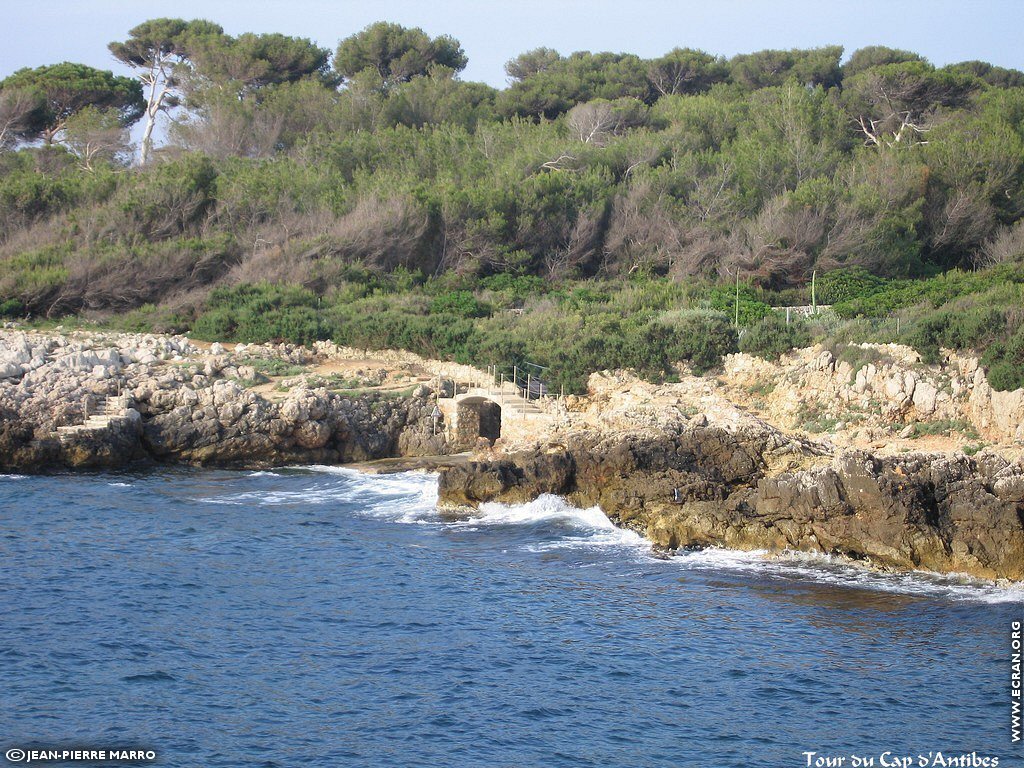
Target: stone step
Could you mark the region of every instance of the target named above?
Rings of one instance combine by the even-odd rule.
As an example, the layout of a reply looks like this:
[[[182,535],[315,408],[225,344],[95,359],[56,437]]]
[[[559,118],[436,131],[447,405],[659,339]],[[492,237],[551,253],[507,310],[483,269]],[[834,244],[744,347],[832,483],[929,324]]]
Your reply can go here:
[[[113,423],[123,421],[126,417],[129,404],[127,395],[99,397],[95,406],[90,409],[91,412],[81,424],[57,426],[56,433],[59,439],[84,432],[102,431],[110,428]]]

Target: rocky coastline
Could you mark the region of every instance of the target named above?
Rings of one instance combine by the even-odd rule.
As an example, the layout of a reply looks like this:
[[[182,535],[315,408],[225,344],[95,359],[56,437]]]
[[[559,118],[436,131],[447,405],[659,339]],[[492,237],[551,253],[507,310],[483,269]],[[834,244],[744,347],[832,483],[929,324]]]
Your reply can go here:
[[[968,574],[987,579],[1024,580],[1024,469],[1019,450],[1020,425],[998,423],[978,402],[993,399],[982,374],[957,360],[952,364],[968,372],[943,395],[931,397],[932,381],[941,386],[942,371],[916,371],[911,395],[908,372],[894,366],[855,372],[827,363],[822,352],[808,352],[787,370],[737,359],[725,363],[749,389],[759,366],[781,383],[788,374],[803,391],[821,391],[825,402],[857,401],[865,413],[878,411],[892,427],[872,423],[855,434],[814,435],[774,424],[728,397],[730,382],[684,376],[677,385],[649,385],[626,373],[594,375],[588,396],[555,401],[520,423],[510,415],[497,442],[482,440],[469,457],[447,458],[460,451],[434,410],[438,391],[479,372],[393,353],[366,353],[319,343],[311,349],[289,345],[208,345],[173,336],[4,330],[0,335],[0,472],[34,472],[81,468],[118,468],[141,462],[241,468],[374,462],[373,472],[425,467],[439,472],[439,505],[466,511],[489,501],[516,503],[553,493],[580,507],[598,506],[617,524],[637,531],[665,550],[706,547],[833,554],[876,567]],[[941,450],[913,449],[906,439],[908,418],[921,419],[927,411],[945,419],[965,413],[1010,439],[969,454],[953,445]],[[774,396],[793,411],[791,394],[779,385]],[[883,406],[870,399],[873,391],[892,401]]]
[[[988,579],[1024,580],[1024,468],[990,453],[974,458],[959,454],[911,454],[881,458],[863,451],[822,452],[819,446],[788,438],[769,428],[732,430],[710,425],[680,425],[679,430],[622,436],[574,435],[561,444],[441,470],[439,503],[449,507],[474,507],[489,501],[520,503],[544,494],[555,494],[580,507],[598,506],[617,524],[634,530],[664,549],[719,547],[743,550],[794,551],[832,555],[884,569],[962,573]]]
[[[448,452],[444,436],[432,433],[430,389],[420,384],[399,392],[371,388],[340,393],[302,380],[268,390],[273,383],[248,360],[270,361],[298,368],[316,363],[325,353],[289,345],[241,346],[230,353],[219,344],[203,350],[185,338],[123,334],[80,337],[42,334],[6,333],[0,351],[0,465],[5,471],[36,472],[61,468],[118,467],[141,461],[222,467],[254,468],[309,463],[339,464],[402,456],[438,455]]]

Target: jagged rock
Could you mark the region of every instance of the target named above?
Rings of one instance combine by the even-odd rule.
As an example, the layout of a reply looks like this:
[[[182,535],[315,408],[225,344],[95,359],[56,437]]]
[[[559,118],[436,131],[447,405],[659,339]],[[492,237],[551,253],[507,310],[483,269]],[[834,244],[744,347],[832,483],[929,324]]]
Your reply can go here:
[[[315,420],[302,422],[294,431],[295,443],[302,448],[311,449],[324,447],[328,442],[331,436],[332,431],[330,426],[324,422]]]
[[[926,381],[919,381],[915,387],[912,400],[914,406],[920,414],[927,416],[935,412],[938,393],[938,389],[933,385]]]
[[[0,363],[0,380],[5,379],[12,379],[21,377],[24,373],[22,366],[13,362],[7,362],[5,363]]]
[[[0,467],[29,471],[54,466],[113,466],[142,458],[206,465],[255,466],[318,461],[334,463],[403,455],[443,454],[450,450],[444,434],[433,434],[426,397],[391,399],[372,394],[344,399],[324,389],[296,389],[281,403],[271,402],[234,381],[216,376],[221,372],[256,379],[256,370],[226,355],[202,358],[191,364],[167,366],[157,360],[196,351],[185,339],[135,335],[118,335],[115,349],[98,336],[70,342],[63,337],[30,340],[25,334],[0,335],[1,365],[18,366],[15,378],[0,378]],[[97,421],[95,428],[65,429],[58,441],[56,428],[82,425],[88,413],[94,416],[104,398],[124,390],[135,407],[111,415],[109,427]],[[309,351],[290,345],[268,345],[248,350],[256,356],[306,363],[312,360]],[[32,369],[22,376],[24,363],[14,361],[31,360]]]
[[[711,426],[693,427],[677,435],[620,435],[599,440],[578,436],[562,449],[443,469],[439,483],[441,504],[474,506],[485,501],[523,502],[543,493],[559,493],[580,506],[598,504],[615,521],[639,531],[664,547],[712,546],[779,551],[790,549],[837,554],[899,569],[920,568],[942,572],[963,572],[987,578],[1024,579],[1024,467],[1007,464],[997,469],[990,459],[975,460],[962,455],[912,454],[882,460],[863,452],[845,452],[823,465],[810,445],[779,446],[776,434],[751,428],[733,432]],[[818,458],[817,467],[775,472],[767,456],[783,446],[797,465]],[[988,477],[997,476],[990,490]]]

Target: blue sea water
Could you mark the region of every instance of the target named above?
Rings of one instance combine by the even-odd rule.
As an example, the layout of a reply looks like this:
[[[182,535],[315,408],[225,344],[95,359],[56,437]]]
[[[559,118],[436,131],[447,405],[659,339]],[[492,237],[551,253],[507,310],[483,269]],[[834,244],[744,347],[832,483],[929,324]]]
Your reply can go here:
[[[806,766],[805,750],[825,755],[902,755],[979,753],[1019,766],[1022,748],[1009,742],[1009,623],[1021,618],[1024,592],[949,578],[879,575],[819,559],[766,560],[756,555],[712,551],[659,560],[639,536],[613,528],[599,510],[576,510],[549,496],[523,506],[487,505],[476,519],[446,520],[434,509],[436,478],[425,475],[364,476],[349,470],[318,467],[255,473],[174,469],[128,474],[0,477],[0,747],[152,748],[164,766],[763,766]]]

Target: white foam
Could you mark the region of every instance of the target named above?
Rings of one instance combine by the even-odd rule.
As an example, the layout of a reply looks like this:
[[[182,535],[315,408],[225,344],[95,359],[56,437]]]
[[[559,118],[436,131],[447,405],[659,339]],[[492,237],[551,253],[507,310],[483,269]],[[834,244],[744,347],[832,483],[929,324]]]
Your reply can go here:
[[[12,474],[0,474],[0,480],[18,480],[25,479],[28,477],[24,475]]]
[[[541,543],[531,546],[536,551],[577,547],[618,546],[649,551],[651,544],[634,532],[617,527],[597,506],[585,509],[572,506],[557,496],[545,494],[530,502],[516,505],[496,503],[484,503],[479,508],[479,515],[462,524],[471,526],[526,525],[544,525],[559,526],[566,530],[560,539]]]
[[[369,475],[349,468],[314,465],[296,468],[330,476],[303,489],[249,491],[202,498],[198,501],[211,504],[272,506],[297,504],[322,505],[342,503],[358,506],[358,514],[387,518],[400,522],[419,522],[426,516],[436,516],[437,486],[436,475],[410,472],[381,475]],[[247,477],[266,476],[278,477],[279,473],[272,471],[251,473]]]
[[[773,555],[763,550],[745,551],[712,548],[696,551],[678,553],[670,562],[687,569],[732,570],[794,580],[808,580],[837,586],[888,592],[913,596],[938,597],[962,601],[979,601],[989,603],[1008,603],[1024,602],[1024,584],[986,581],[963,574],[940,574],[923,571],[893,572],[873,570],[827,554],[789,551]]]
[[[368,474],[352,468],[321,465],[311,465],[300,468],[313,472],[344,477],[355,486],[376,494],[399,495],[414,495],[418,496],[428,493],[436,502],[437,494],[437,474],[415,471],[411,471],[381,474]]]
[[[370,475],[351,468],[317,465],[300,468],[330,477],[302,490],[247,492],[202,499],[205,503],[270,505],[303,503],[316,505],[344,502],[358,509],[357,514],[389,520],[397,523],[435,525],[469,532],[489,527],[508,526],[515,527],[544,526],[557,536],[525,545],[524,550],[535,552],[581,548],[620,548],[624,556],[677,568],[718,571],[740,571],[763,577],[814,582],[845,587],[920,596],[993,603],[1024,602],[1024,584],[993,583],[958,574],[943,575],[920,572],[892,573],[872,570],[829,555],[794,552],[771,554],[765,551],[743,551],[714,548],[680,553],[668,560],[653,557],[650,542],[632,531],[617,527],[597,506],[581,510],[557,496],[543,495],[525,504],[484,503],[474,515],[464,520],[442,520],[437,511],[437,474],[415,472]],[[250,476],[276,475],[276,472],[260,472]]]
[[[556,540],[529,545],[527,549],[534,552],[581,547],[616,546],[631,550],[631,554],[651,563],[665,563],[673,567],[704,570],[739,571],[780,579],[810,581],[837,586],[964,601],[979,601],[989,603],[1024,602],[1024,584],[990,582],[961,574],[938,574],[917,571],[896,573],[873,570],[827,554],[792,552],[772,554],[764,550],[746,551],[717,548],[681,552],[667,561],[653,556],[650,543],[637,533],[616,527],[598,507],[579,509],[554,496],[544,495],[526,504],[511,505],[488,503],[480,506],[480,515],[460,524],[471,528],[477,526],[554,524],[568,529]]]
[[[349,499],[364,502],[358,513],[405,523],[434,522],[437,518],[438,485],[436,473],[412,471],[382,474],[368,474],[351,468],[320,465],[302,467],[310,471],[339,476],[346,480],[346,487],[352,490]]]

